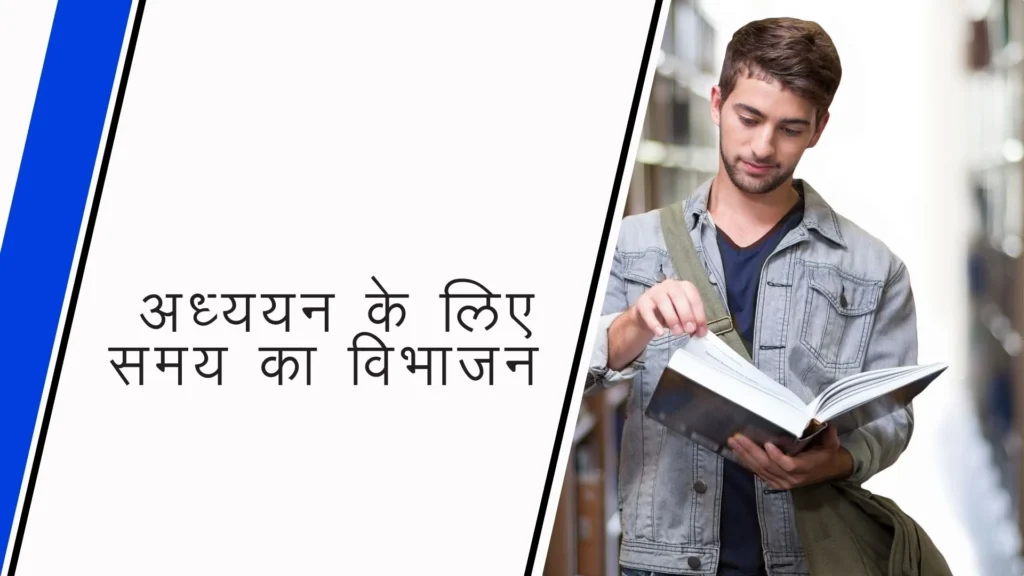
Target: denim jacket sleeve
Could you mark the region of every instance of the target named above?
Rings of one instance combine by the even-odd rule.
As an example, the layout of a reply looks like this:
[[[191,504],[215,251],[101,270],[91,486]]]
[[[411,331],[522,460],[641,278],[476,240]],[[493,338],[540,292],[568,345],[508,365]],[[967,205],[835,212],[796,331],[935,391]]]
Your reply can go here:
[[[627,297],[625,282],[622,274],[624,262],[623,255],[616,245],[597,331],[588,371],[584,393],[589,393],[598,388],[610,386],[622,381],[632,379],[635,373],[635,365],[643,360],[646,353],[643,353],[629,365],[619,371],[608,369],[608,331],[613,321],[630,307]]]
[[[876,321],[871,331],[863,371],[917,364],[918,346],[915,303],[909,275],[904,264],[897,260],[894,265],[895,270],[886,283],[877,310]],[[841,439],[841,444],[853,455],[854,469],[847,482],[861,484],[879,472],[893,465],[909,444],[912,435],[914,422],[913,405],[854,431]]]

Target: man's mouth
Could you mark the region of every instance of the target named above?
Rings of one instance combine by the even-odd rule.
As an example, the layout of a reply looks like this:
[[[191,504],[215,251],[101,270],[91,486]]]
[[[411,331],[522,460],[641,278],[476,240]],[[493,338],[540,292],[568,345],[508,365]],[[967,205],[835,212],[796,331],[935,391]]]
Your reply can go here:
[[[755,174],[762,175],[772,170],[776,167],[771,164],[760,164],[752,163],[744,160],[740,160],[746,171]]]

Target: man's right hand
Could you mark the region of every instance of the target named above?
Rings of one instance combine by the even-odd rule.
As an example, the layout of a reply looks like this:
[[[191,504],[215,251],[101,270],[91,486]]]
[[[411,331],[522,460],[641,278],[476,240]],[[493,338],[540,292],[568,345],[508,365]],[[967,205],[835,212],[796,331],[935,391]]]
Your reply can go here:
[[[632,310],[654,336],[661,337],[667,330],[678,336],[685,332],[691,335],[702,336],[706,333],[707,322],[702,301],[695,285],[687,281],[665,280],[650,289],[639,297]]]
[[[667,332],[677,335],[685,333],[697,336],[706,335],[707,321],[702,301],[696,287],[689,281],[665,280],[645,292],[628,311],[615,320],[609,328],[608,368],[619,371],[637,358],[653,338],[662,336]]]

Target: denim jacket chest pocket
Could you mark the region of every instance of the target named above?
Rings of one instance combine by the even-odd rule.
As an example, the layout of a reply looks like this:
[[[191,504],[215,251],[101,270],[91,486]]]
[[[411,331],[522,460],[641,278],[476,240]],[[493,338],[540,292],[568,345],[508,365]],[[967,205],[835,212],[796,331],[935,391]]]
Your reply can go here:
[[[862,365],[878,305],[882,294],[884,281],[862,277],[833,265],[801,261],[803,274],[804,297],[802,317],[798,334],[800,345],[810,353],[818,367],[838,376],[839,372],[856,370]]]
[[[622,273],[628,306],[632,307],[643,294],[663,281],[679,279],[667,251],[654,247],[638,252],[624,255],[624,269]],[[667,331],[664,335],[652,339],[648,346],[648,350],[658,350],[665,349],[674,343],[678,343],[686,335],[675,335]],[[645,364],[650,365],[651,357]]]
[[[641,251],[624,254],[622,275],[628,308],[634,306],[639,298],[662,281],[679,279],[667,251],[656,247],[650,247]],[[634,403],[638,402],[642,412],[646,408],[657,382],[653,375],[660,375],[667,366],[671,353],[685,342],[686,334],[676,335],[667,330],[662,336],[655,336],[649,343],[637,368],[644,373],[644,377],[638,379],[639,386],[635,386],[628,402],[630,414],[634,408]]]

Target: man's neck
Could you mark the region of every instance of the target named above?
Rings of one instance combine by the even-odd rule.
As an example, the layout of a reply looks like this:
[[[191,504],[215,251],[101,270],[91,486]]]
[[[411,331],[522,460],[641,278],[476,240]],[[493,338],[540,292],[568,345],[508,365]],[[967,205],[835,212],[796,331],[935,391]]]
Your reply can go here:
[[[717,226],[739,245],[746,246],[758,240],[785,216],[799,200],[799,195],[792,185],[792,178],[771,192],[760,194],[748,194],[738,189],[724,171],[720,170],[713,180],[708,201],[708,209]]]

